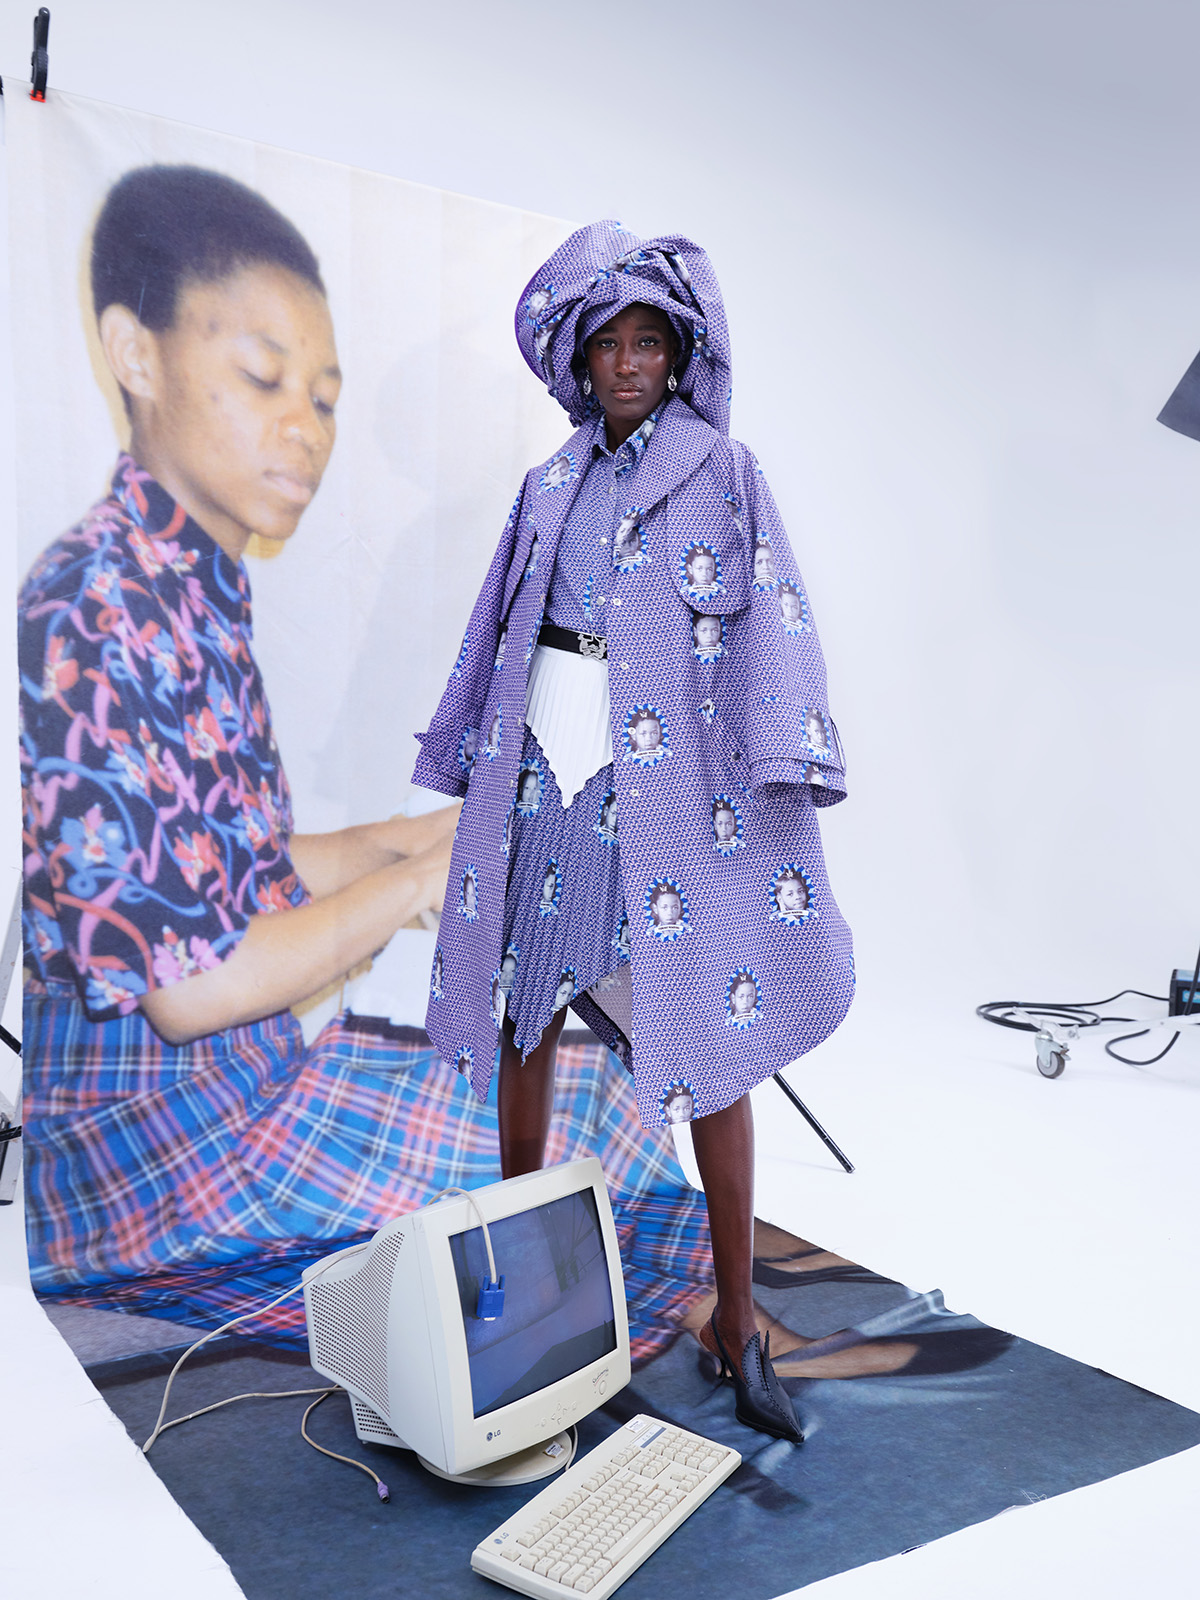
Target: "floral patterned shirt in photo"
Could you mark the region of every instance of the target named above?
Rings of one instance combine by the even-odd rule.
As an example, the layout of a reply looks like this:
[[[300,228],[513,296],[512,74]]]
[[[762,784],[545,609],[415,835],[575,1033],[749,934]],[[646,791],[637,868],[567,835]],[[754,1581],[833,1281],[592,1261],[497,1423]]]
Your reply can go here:
[[[290,861],[291,803],[259,671],[253,656],[249,578],[148,474],[123,455],[108,497],[40,555],[20,595],[21,753],[25,832],[25,954],[33,986],[60,993],[72,986],[95,1020],[131,1012],[143,994],[218,964],[232,952],[253,915],[303,904],[309,898]]]

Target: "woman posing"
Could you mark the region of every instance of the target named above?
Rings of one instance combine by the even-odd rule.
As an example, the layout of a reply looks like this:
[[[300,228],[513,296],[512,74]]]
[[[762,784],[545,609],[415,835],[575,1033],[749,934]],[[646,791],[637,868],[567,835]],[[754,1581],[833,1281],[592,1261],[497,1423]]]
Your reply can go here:
[[[575,232],[532,279],[517,306],[517,336],[524,358],[568,412],[578,431],[525,479],[477,603],[451,681],[423,742],[414,781],[465,800],[445,904],[427,1029],[447,1061],[466,1063],[481,1098],[498,1061],[501,1156],[506,1176],[541,1165],[553,1098],[554,1057],[568,1002],[630,1068],[644,1125],[689,1120],[710,1217],[718,1303],[700,1339],[733,1372],[741,1421],[798,1442],[801,1430],[760,1338],[752,1296],[753,1086],[827,1037],[846,1014],[854,984],[850,936],[827,882],[814,809],[844,798],[843,768],[808,600],[772,499],[750,450],[728,438],[729,350],[720,292],[705,252],[681,237],[640,240],[609,222]],[[503,972],[507,1004],[491,1003]]]

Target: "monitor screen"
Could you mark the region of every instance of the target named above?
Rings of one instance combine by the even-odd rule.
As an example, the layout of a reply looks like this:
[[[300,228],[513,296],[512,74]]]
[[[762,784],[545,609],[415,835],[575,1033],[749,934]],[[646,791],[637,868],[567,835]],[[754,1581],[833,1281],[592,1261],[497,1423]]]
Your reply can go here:
[[[449,1237],[469,1361],[474,1414],[477,1418],[530,1395],[616,1350],[617,1342],[609,1272],[594,1194],[589,1188],[488,1224],[498,1273],[505,1277],[504,1312],[494,1321],[481,1321],[475,1314],[481,1284],[489,1272],[482,1230],[477,1227]]]

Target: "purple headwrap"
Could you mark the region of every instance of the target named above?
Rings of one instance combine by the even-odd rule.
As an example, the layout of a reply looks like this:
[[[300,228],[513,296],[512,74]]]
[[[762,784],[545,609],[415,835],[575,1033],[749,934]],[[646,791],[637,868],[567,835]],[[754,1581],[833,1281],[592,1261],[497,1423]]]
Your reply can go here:
[[[600,409],[594,396],[584,396],[580,384],[585,368],[581,352],[584,339],[629,304],[644,303],[662,310],[670,319],[680,340],[680,354],[675,368],[679,396],[717,431],[728,434],[731,373],[729,341],[720,289],[708,257],[701,248],[681,235],[642,240],[614,221],[597,222],[574,232],[534,275],[520,297],[515,316],[516,338],[526,362],[578,425]]]

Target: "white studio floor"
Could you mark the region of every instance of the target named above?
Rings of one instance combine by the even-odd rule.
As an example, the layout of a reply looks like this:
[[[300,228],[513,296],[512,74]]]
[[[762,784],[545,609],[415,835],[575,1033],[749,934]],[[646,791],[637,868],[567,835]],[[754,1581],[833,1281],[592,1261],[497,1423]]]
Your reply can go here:
[[[917,1288],[942,1288],[946,1303],[1199,1410],[1200,1368],[1195,1358],[1200,1217],[1194,1172],[1200,1137],[1200,1029],[1158,1066],[1143,1073],[1111,1062],[1092,1040],[1077,1046],[1063,1078],[1049,1083],[1034,1070],[1031,1040],[964,1017],[934,1024],[909,1016],[885,1026],[861,1012],[790,1077],[859,1169],[847,1177],[771,1083],[755,1091],[759,1134],[759,1214]],[[0,1315],[6,1383],[0,1498],[9,1540],[8,1575],[21,1599],[213,1600],[241,1594],[226,1565],[167,1495],[30,1294],[24,1275],[22,1216],[16,1204],[0,1211]],[[920,1549],[810,1585],[805,1596],[1003,1600],[1074,1593],[1098,1600],[1189,1594],[1200,1559],[1200,1532],[1193,1512],[1200,1489],[1200,1451],[1194,1450],[1093,1486],[1012,1512]],[[0,1089],[9,1092],[13,1074],[6,1060]]]

